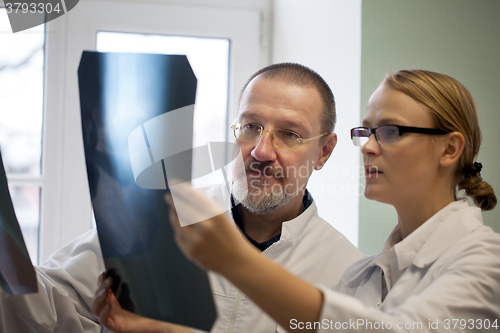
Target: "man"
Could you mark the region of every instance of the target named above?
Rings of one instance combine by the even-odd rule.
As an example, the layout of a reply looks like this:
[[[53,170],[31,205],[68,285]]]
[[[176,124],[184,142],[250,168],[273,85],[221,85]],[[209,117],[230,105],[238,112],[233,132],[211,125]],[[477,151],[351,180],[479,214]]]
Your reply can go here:
[[[232,126],[245,163],[247,187],[234,182],[232,193],[235,205],[232,210],[233,218],[247,239],[268,256],[292,272],[311,282],[333,287],[339,280],[346,267],[362,254],[331,226],[317,215],[317,210],[312,198],[306,189],[307,181],[314,170],[320,170],[329,158],[336,144],[337,138],[333,131],[336,117],[334,97],[326,82],[315,72],[301,65],[285,63],[272,65],[261,70],[252,76],[242,90],[239,106],[238,118]],[[244,295],[223,278],[211,273],[210,278],[219,316],[213,332],[274,332],[277,325]]]
[[[306,188],[307,182],[313,171],[321,169],[331,154],[336,144],[336,134],[332,133],[335,122],[335,107],[333,95],[328,86],[320,76],[306,67],[296,64],[276,64],[263,69],[252,76],[243,89],[240,99],[238,119],[232,126],[245,163],[246,176],[233,184],[231,215],[247,239],[271,258],[292,272],[311,282],[318,283],[331,287],[338,282],[343,271],[351,262],[360,257],[361,253],[330,225],[318,216],[316,207]],[[97,276],[104,268],[96,232],[90,231],[56,253],[48,262],[47,266],[37,268],[40,293],[19,298],[9,297],[3,292],[0,313],[4,327],[17,324],[15,320],[24,319],[23,327],[39,332],[65,331],[76,332],[99,332],[100,328],[90,310],[96,287]],[[210,281],[219,316],[212,332],[275,332],[277,324],[271,319],[225,279],[210,273]]]

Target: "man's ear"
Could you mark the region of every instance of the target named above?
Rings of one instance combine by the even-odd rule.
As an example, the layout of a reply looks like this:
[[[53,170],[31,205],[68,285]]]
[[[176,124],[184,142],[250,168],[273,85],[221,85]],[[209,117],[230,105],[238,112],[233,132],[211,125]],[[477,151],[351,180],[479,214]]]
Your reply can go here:
[[[453,132],[448,134],[447,134],[443,141],[443,149],[440,158],[439,162],[442,167],[447,167],[451,166],[457,162],[462,154],[465,144],[465,140],[463,134],[459,132]]]
[[[321,170],[324,165],[329,158],[333,151],[337,143],[337,134],[333,133],[331,133],[324,138],[322,143],[320,147],[320,151],[317,163],[314,167],[315,170]]]

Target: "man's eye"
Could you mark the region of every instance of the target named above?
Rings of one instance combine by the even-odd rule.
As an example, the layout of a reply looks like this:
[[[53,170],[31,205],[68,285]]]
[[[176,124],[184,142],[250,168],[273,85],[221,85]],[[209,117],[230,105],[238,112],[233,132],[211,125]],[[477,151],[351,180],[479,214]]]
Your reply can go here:
[[[243,127],[245,130],[254,131],[260,130],[258,129],[261,127],[255,124],[244,124]]]
[[[288,139],[300,139],[300,135],[294,132],[285,130],[279,130],[280,134]]]

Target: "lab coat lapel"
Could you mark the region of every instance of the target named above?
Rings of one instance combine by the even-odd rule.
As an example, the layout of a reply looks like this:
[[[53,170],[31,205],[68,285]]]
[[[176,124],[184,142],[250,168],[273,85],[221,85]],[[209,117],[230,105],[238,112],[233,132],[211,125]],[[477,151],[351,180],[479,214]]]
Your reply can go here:
[[[450,214],[444,217],[444,220],[441,224],[429,238],[417,255],[413,261],[413,265],[419,268],[423,268],[433,263],[446,251],[464,237],[471,233],[473,229],[483,225],[482,220],[481,212],[479,208],[471,207],[471,209],[465,210],[461,210],[459,215],[457,212],[464,205],[468,206],[468,202],[464,201],[464,202],[454,207]]]

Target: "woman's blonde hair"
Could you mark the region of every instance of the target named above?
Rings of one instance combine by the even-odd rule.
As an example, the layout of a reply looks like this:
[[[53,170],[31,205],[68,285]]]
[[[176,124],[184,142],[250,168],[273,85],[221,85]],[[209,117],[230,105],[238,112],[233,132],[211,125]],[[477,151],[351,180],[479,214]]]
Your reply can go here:
[[[456,131],[462,133],[465,139],[465,145],[464,150],[458,162],[455,177],[455,183],[459,190],[464,189],[466,195],[472,197],[476,205],[483,210],[491,210],[496,206],[497,200],[493,189],[488,183],[483,181],[480,175],[481,164],[475,163],[482,140],[478,120],[475,103],[469,91],[458,81],[446,75],[429,71],[408,69],[385,75],[385,82],[388,86],[404,93],[426,106],[430,109],[437,128],[450,132]]]

